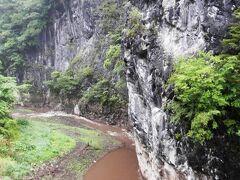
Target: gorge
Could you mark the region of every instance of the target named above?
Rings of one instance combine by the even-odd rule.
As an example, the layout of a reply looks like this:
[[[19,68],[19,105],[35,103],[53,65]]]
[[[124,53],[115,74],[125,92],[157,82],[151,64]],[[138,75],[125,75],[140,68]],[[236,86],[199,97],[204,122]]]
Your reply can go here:
[[[78,115],[104,119],[110,124],[123,124],[128,126],[133,133],[140,170],[144,178],[151,180],[173,180],[180,179],[197,180],[214,179],[218,180],[227,179],[235,180],[240,176],[239,136],[237,140],[238,144],[234,148],[227,137],[218,137],[202,144],[194,141],[190,138],[186,137],[179,140],[176,136],[177,131],[184,131],[185,127],[177,126],[170,120],[171,113],[166,107],[174,98],[174,85],[167,83],[174,69],[174,65],[178,58],[193,56],[202,51],[218,54],[221,52],[221,41],[226,37],[229,25],[234,22],[234,11],[239,8],[239,0],[89,0],[51,0],[45,18],[46,24],[36,36],[36,45],[23,49],[24,67],[12,69],[10,64],[6,64],[4,73],[10,76],[16,76],[18,83],[28,82],[32,84],[31,94],[32,92],[31,104],[63,110]],[[0,49],[0,56],[2,61],[3,56]],[[61,82],[68,84],[63,86]]]

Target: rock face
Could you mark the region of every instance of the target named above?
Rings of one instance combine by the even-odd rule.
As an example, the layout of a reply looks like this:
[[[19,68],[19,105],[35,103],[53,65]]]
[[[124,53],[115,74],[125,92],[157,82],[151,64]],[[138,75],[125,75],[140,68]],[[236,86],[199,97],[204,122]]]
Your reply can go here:
[[[173,133],[175,128],[169,121],[169,116],[164,109],[164,105],[173,97],[172,87],[165,88],[165,84],[171,73],[173,61],[180,56],[191,55],[196,53],[200,50],[204,50],[211,51],[216,53],[220,40],[226,32],[226,27],[231,21],[233,11],[237,2],[229,0],[161,0],[144,0],[140,1],[132,0],[132,6],[136,7],[141,11],[143,19],[142,22],[145,26],[147,30],[135,38],[125,38],[123,43],[124,49],[124,58],[127,65],[127,76],[129,95],[129,114],[134,130],[138,159],[143,176],[150,180],[169,179],[236,179],[239,175],[239,164],[233,167],[231,160],[226,161],[227,158],[231,159],[234,154],[224,157],[227,150],[223,148],[224,144],[219,144],[213,147],[207,145],[203,147],[199,147],[187,141],[177,142]]]
[[[129,95],[129,115],[134,130],[137,154],[142,173],[148,180],[173,179],[233,179],[240,176],[238,171],[240,167],[232,153],[225,154],[227,150],[224,146],[225,140],[201,147],[192,143],[187,140],[180,142],[176,141],[174,134],[175,127],[169,121],[169,115],[163,107],[173,96],[173,90],[171,86],[165,87],[166,82],[171,74],[173,61],[180,56],[196,54],[199,50],[208,50],[217,53],[218,51],[219,40],[225,35],[227,26],[232,21],[232,13],[236,5],[238,0],[132,0],[127,4],[126,10],[136,6],[141,12],[146,31],[136,36],[136,38],[127,38],[123,39],[123,47],[124,59],[127,65],[127,76]],[[81,62],[74,65],[73,69],[79,69],[84,65],[88,64],[92,66],[102,67],[102,55],[106,50],[103,45],[98,48],[99,39],[95,21],[94,9],[101,3],[100,0],[63,0],[55,2],[54,6],[49,13],[50,20],[48,26],[39,36],[39,43],[38,48],[29,50],[26,54],[29,65],[25,71],[23,79],[28,80],[33,80],[35,87],[46,90],[42,82],[49,79],[51,70],[65,71],[71,65],[70,61],[75,58],[81,59]],[[75,106],[74,113],[79,114],[79,107]]]
[[[47,27],[39,36],[39,41],[37,49],[30,49],[26,54],[26,59],[28,60],[29,64],[24,75],[24,80],[34,80],[34,85],[41,88],[43,81],[48,79],[50,74],[51,70],[55,70],[64,71],[68,68],[70,62],[77,54],[82,49],[86,46],[91,46],[95,38],[94,36],[95,28],[95,21],[94,10],[100,2],[97,0],[90,1],[86,0],[70,0],[66,1],[55,1],[54,4],[49,13],[49,18]]]
[[[41,33],[38,38],[38,44],[37,48],[32,48],[25,52],[28,66],[24,70],[24,77],[18,81],[20,82],[27,80],[33,82],[34,90],[31,97],[31,103],[37,106],[51,106],[58,110],[64,110],[70,113],[87,116],[104,116],[108,122],[114,123],[120,119],[123,121],[127,119],[127,112],[124,107],[120,109],[118,114],[114,110],[114,115],[108,112],[111,110],[102,111],[100,110],[102,105],[92,103],[87,105],[81,102],[80,99],[79,94],[88,90],[98,81],[105,77],[109,79],[114,87],[117,81],[122,77],[119,76],[107,71],[103,66],[105,58],[106,52],[109,48],[110,44],[110,39],[102,29],[100,24],[102,20],[99,13],[99,8],[107,1],[97,0],[52,0],[50,9],[48,23],[46,27]],[[94,78],[85,78],[77,95],[70,98],[66,97],[60,93],[60,94],[54,96],[43,82],[49,80],[50,80],[52,71],[56,70],[62,72],[71,72],[75,78],[86,67],[94,71]],[[127,98],[127,89],[124,85],[122,94],[124,94]],[[115,0],[108,1],[115,3]]]

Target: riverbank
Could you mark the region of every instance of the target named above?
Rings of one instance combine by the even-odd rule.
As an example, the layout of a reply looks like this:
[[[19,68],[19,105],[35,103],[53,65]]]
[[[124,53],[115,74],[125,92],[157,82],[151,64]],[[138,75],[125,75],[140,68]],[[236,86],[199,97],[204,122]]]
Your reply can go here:
[[[106,172],[103,174],[109,174],[108,178],[105,175],[102,179],[106,180],[109,178],[113,180],[118,178],[127,180],[127,176],[133,180],[138,179],[138,165],[133,143],[131,137],[124,128],[121,128],[116,126],[112,126],[92,121],[82,117],[80,117],[62,112],[39,112],[22,109],[19,109],[13,113],[14,117],[23,118],[33,121],[44,123],[48,126],[52,126],[56,129],[60,130],[77,141],[76,146],[68,153],[61,157],[59,157],[36,168],[32,172],[31,176],[26,177],[26,179],[83,179],[83,175],[86,173],[84,179],[90,180],[98,176],[97,180],[101,180],[99,173]],[[87,131],[92,131],[97,132],[97,136],[89,136],[89,134],[82,135]],[[114,164],[121,164],[121,166],[114,166]],[[129,171],[123,170],[126,166]],[[95,142],[96,138],[102,140],[97,140],[98,143]],[[121,161],[125,159],[125,162]],[[115,174],[111,174],[112,171]],[[85,140],[85,142],[81,141]]]

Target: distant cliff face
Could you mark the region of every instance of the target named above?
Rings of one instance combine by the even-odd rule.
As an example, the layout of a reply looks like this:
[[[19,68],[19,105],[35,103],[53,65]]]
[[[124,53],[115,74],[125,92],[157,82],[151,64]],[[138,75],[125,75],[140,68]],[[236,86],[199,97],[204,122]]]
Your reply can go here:
[[[29,64],[24,75],[25,80],[34,80],[34,85],[38,87],[41,86],[43,81],[48,79],[50,75],[51,70],[55,70],[64,71],[68,68],[70,61],[76,56],[78,52],[86,46],[90,46],[89,49],[94,45],[94,39],[97,39],[94,37],[95,27],[95,21],[94,10],[101,1],[95,0],[91,1],[85,0],[70,0],[66,1],[55,1],[51,10],[49,14],[48,24],[44,31],[39,35],[38,42],[38,47],[35,49],[31,49],[26,53],[26,57]]]
[[[124,72],[124,63],[121,59],[121,41],[118,37],[114,39],[110,37],[110,33],[114,36],[120,36],[120,31],[118,27],[121,23],[112,18],[117,16],[118,21],[123,19],[119,17],[122,13],[121,8],[123,8],[123,1],[108,0],[104,1],[98,0],[53,0],[51,4],[49,15],[48,23],[45,29],[39,34],[37,48],[32,48],[25,52],[28,67],[24,68],[24,75],[23,80],[30,80],[33,84],[34,90],[31,102],[36,105],[49,105],[53,107],[73,113],[89,116],[93,115],[104,116],[110,123],[123,123],[127,118],[126,106],[124,102],[127,98],[127,93],[126,82]],[[52,71],[61,71],[59,75],[66,76],[73,81],[68,83],[70,89],[59,88],[58,94],[51,92],[44,81],[50,80]],[[109,68],[104,66],[107,52],[111,50],[108,64]],[[63,91],[71,91],[71,89],[76,89],[75,94],[67,96]],[[82,99],[85,94],[89,99],[94,102],[85,103]],[[113,110],[118,103],[121,107],[114,111]],[[86,95],[90,89],[95,92],[90,93]],[[94,90],[94,86],[98,86],[97,90]],[[62,85],[67,84],[62,81]],[[108,93],[104,93],[106,88]],[[91,75],[85,75],[90,72]],[[104,10],[100,10],[102,6]]]
[[[199,147],[187,141],[179,142],[175,141],[174,131],[175,127],[169,122],[169,116],[164,109],[164,105],[173,97],[173,92],[172,87],[164,87],[170,75],[173,67],[173,61],[180,56],[196,54],[199,50],[204,50],[216,52],[219,45],[219,42],[226,32],[226,29],[232,18],[232,13],[235,8],[236,1],[226,0],[209,1],[207,0],[161,0],[149,1],[145,0],[139,1],[132,0],[132,5],[139,8],[143,17],[142,22],[146,29],[143,33],[138,34],[135,38],[125,38],[123,43],[124,47],[124,57],[127,64],[127,78],[129,94],[129,114],[134,130],[138,158],[141,170],[143,174],[146,178],[151,180],[164,179],[234,179],[237,175],[239,164],[235,166],[231,162],[234,158],[226,154],[227,150],[223,148],[225,142],[220,143],[216,142],[215,147],[208,146],[204,147]]]

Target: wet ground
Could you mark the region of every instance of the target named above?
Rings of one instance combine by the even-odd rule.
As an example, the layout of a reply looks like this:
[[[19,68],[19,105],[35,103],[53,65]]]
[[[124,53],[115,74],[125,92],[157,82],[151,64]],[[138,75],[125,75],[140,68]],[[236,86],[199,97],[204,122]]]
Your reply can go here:
[[[92,121],[88,119],[81,117],[69,114],[62,112],[29,112],[27,113],[23,111],[21,112],[17,112],[13,114],[16,117],[31,117],[43,119],[48,118],[48,122],[52,120],[54,124],[55,123],[59,123],[70,126],[77,127],[82,127],[82,126],[98,130],[110,136],[116,140],[120,142],[120,145],[109,147],[107,152],[103,153],[106,155],[100,154],[92,160],[92,166],[87,170],[85,176],[82,178],[85,180],[139,180],[140,178],[138,170],[138,164],[135,149],[131,135],[123,128],[116,126],[107,125],[97,121]],[[40,167],[40,172],[38,169],[35,173],[33,179],[64,179],[68,180],[83,179],[81,178],[73,176],[71,172],[67,169],[65,169],[66,162],[68,163],[77,159],[81,160],[81,157],[84,157],[86,152],[90,153],[87,147],[78,146],[71,152],[64,157],[60,159],[54,164],[49,163],[44,165],[44,168]],[[48,172],[53,173],[50,178],[43,175]],[[60,118],[53,118],[49,119],[49,117],[62,117]],[[40,178],[45,177],[47,178]]]

